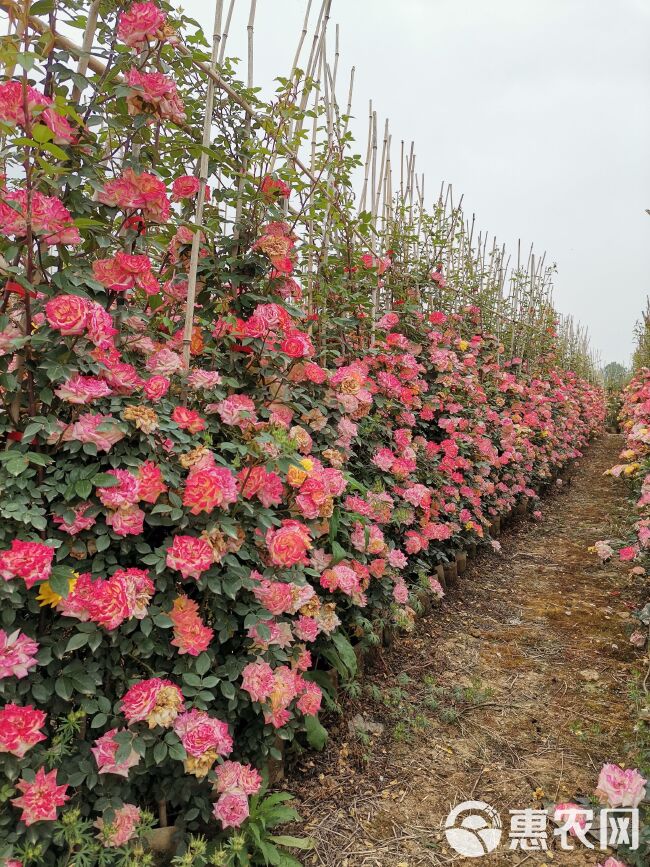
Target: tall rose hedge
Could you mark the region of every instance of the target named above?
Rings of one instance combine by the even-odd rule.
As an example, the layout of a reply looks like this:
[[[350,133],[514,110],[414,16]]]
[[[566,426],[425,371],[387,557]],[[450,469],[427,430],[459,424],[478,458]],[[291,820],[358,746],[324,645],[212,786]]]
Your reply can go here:
[[[648,550],[650,546],[650,369],[641,366],[622,390],[621,397],[621,407],[618,419],[625,441],[624,447],[619,456],[620,462],[607,471],[608,475],[626,480],[630,488],[630,508],[631,516],[624,538],[597,541],[592,550],[605,562],[616,556],[621,562],[630,563],[630,574],[642,578],[646,576],[648,565]],[[646,647],[650,630],[650,605],[642,598],[642,607],[635,612],[634,628],[630,636],[630,643],[642,649]]]
[[[190,101],[194,74],[179,67],[178,87],[171,77],[175,38],[162,9],[146,2],[101,19],[97,34],[111,45],[115,74],[95,82],[83,117],[68,97],[76,79],[62,54],[44,52],[35,62],[16,54],[25,71],[0,85],[0,120],[5,137],[7,174],[0,196],[0,400],[0,754],[6,780],[0,801],[0,857],[54,866],[75,855],[71,826],[97,836],[102,863],[128,863],[146,818],[225,839],[244,824],[267,762],[278,755],[278,740],[323,740],[318,715],[332,665],[346,677],[355,673],[354,642],[375,643],[385,622],[410,627],[420,591],[440,592],[434,568],[468,543],[486,540],[488,523],[548,482],[556,470],[578,455],[603,421],[602,392],[544,357],[532,372],[483,329],[478,306],[454,313],[425,309],[413,295],[369,328],[370,291],[394,261],[359,251],[354,266],[367,304],[321,330],[318,315],[301,300],[302,238],[282,207],[293,192],[282,178],[262,170],[244,192],[247,210],[235,238],[223,227],[218,207],[208,203],[203,226],[189,368],[183,362],[183,343],[193,210],[200,183],[193,173],[197,152],[188,130],[200,107]],[[73,16],[84,4],[58,5]]]

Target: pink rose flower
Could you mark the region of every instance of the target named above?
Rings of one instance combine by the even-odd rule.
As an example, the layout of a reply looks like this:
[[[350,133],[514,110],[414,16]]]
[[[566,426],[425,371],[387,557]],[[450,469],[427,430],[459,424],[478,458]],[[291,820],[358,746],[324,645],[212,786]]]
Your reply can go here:
[[[129,114],[136,115],[146,108],[153,109],[160,118],[167,119],[179,124],[184,123],[186,116],[183,103],[177,91],[176,83],[161,72],[143,72],[133,66],[126,75],[126,82],[134,90],[127,98],[127,102]]]
[[[628,769],[624,770],[618,765],[611,763],[606,763],[601,769],[595,793],[602,803],[607,803],[611,807],[627,807],[636,808],[644,797],[647,780],[643,778],[637,769]]]
[[[105,507],[113,509],[117,509],[123,506],[128,506],[137,503],[139,498],[138,481],[136,477],[128,471],[119,469],[115,470],[107,470],[107,474],[114,476],[117,480],[119,484],[108,487],[98,486],[96,489],[97,495]]]
[[[111,395],[112,391],[106,382],[96,377],[76,374],[55,390],[55,394],[62,400],[76,404],[85,404],[97,399]]]
[[[300,564],[307,565],[307,553],[311,546],[311,536],[308,526],[296,520],[283,520],[280,528],[268,530],[265,538],[267,547],[272,563],[277,566],[288,567]]]
[[[226,792],[220,796],[213,808],[213,814],[220,823],[224,829],[231,827],[235,828],[240,826],[249,815],[248,798],[243,792]]]
[[[187,654],[194,657],[207,650],[214,636],[213,629],[205,625],[201,619],[199,613],[198,603],[183,594],[174,600],[172,609],[168,614],[173,626],[174,639],[170,643],[177,648],[180,655]]]
[[[125,44],[132,48],[139,49],[148,41],[162,38],[166,19],[165,13],[152,2],[137,2],[132,4],[128,10],[120,14],[118,22],[118,38]]]
[[[198,433],[206,428],[206,422],[197,411],[181,406],[176,406],[173,411],[171,417],[174,422],[182,429],[191,434]]]
[[[262,778],[257,770],[248,765],[243,765],[238,762],[230,761],[225,761],[216,768],[217,784],[217,792],[222,793],[230,791],[240,791],[249,796],[257,794],[261,788],[262,782]]]
[[[127,168],[120,177],[107,182],[98,196],[100,202],[111,207],[117,207],[125,210],[140,209],[145,220],[158,223],[165,223],[169,217],[171,209],[164,182],[149,173],[145,172],[138,175],[131,168]]]
[[[315,683],[306,681],[303,692],[297,702],[297,707],[301,713],[312,716],[317,714],[320,710],[322,699],[322,692],[319,686]]]
[[[218,404],[217,405],[217,411],[221,418],[224,424],[237,426],[244,430],[256,423],[255,405],[252,399],[245,395],[232,395]]]
[[[192,756],[199,757],[208,751],[212,751],[221,756],[229,755],[233,748],[233,741],[228,729],[228,724],[214,717],[209,716],[206,712],[195,708],[190,711],[179,715],[174,722],[173,727],[187,753]]]
[[[250,663],[243,669],[242,676],[242,689],[249,693],[253,701],[262,702],[271,696],[275,685],[273,671],[270,665],[262,661]]]
[[[568,830],[571,836],[577,836],[579,831],[585,829],[587,825],[587,818],[585,812],[585,808],[572,802],[557,804],[554,809],[553,819],[557,823],[564,825],[571,823]]]
[[[139,468],[137,477],[138,483],[138,496],[139,500],[154,504],[163,493],[167,492],[168,488],[163,480],[161,468],[152,461],[145,461]]]
[[[160,376],[169,377],[182,369],[183,365],[182,357],[172,350],[164,348],[155,352],[147,359],[146,366],[149,371]]]
[[[194,390],[201,390],[199,389],[211,390],[221,383],[221,375],[216,371],[197,369],[191,372],[188,377],[188,385]]]
[[[144,382],[143,388],[145,395],[150,401],[155,402],[159,400],[166,395],[170,385],[170,381],[167,377],[160,375],[154,375]]]
[[[72,536],[92,527],[96,522],[95,517],[86,516],[86,512],[92,507],[92,503],[83,503],[77,506],[71,507],[71,511],[73,511],[75,516],[73,521],[69,523],[64,519],[62,515],[53,515],[53,522],[63,531]]]
[[[48,580],[51,573],[54,548],[38,542],[32,542],[13,539],[10,550],[0,551],[0,575],[6,582],[20,576],[29,590],[36,582]]]
[[[86,327],[90,306],[88,299],[73,295],[62,294],[50,299],[45,305],[45,315],[49,325],[66,336],[83,334]]]
[[[213,551],[208,542],[200,538],[182,535],[174,536],[172,545],[167,548],[166,565],[171,569],[175,569],[181,572],[184,579],[191,578],[199,579],[202,573],[211,567],[213,563]]]
[[[126,733],[128,729],[121,729],[113,728],[98,738],[91,750],[97,764],[99,774],[113,774],[128,778],[130,768],[137,766],[140,761],[141,757],[132,747],[126,758],[119,762],[115,761],[119,746],[114,737],[118,734]]]
[[[33,190],[31,201],[31,230],[44,244],[52,246],[57,244],[74,245],[81,243],[81,237],[78,230],[74,225],[72,216],[59,199],[53,196],[46,196]],[[3,234],[23,238],[27,232],[26,212],[27,208],[27,191],[23,189],[8,193],[4,192],[0,205],[0,230]],[[14,207],[9,206],[10,201]]]
[[[45,735],[40,731],[46,721],[46,714],[32,706],[19,706],[15,704],[6,704],[0,711],[0,753],[9,753],[19,758],[23,758],[28,751],[39,742],[45,739]]]
[[[197,195],[200,187],[200,181],[197,177],[189,175],[184,175],[177,178],[173,181],[172,188],[172,201],[178,201],[187,198],[192,198]]]
[[[124,438],[125,434],[122,429],[111,415],[85,413],[80,416],[78,420],[64,431],[62,439],[66,442],[76,440],[85,443],[94,443],[100,451],[108,452],[117,442]]]
[[[34,779],[30,782],[21,777],[16,784],[16,788],[22,793],[19,797],[11,799],[11,803],[22,809],[21,819],[28,827],[39,821],[55,821],[57,814],[57,807],[61,806],[70,798],[66,793],[68,786],[64,785],[59,786],[56,781],[57,775],[56,769],[47,774],[42,766],[35,774]]]
[[[39,648],[38,643],[24,634],[17,630],[9,634],[0,628],[0,680],[9,677],[21,679],[27,676],[31,668],[35,667],[38,663],[35,656]]]
[[[628,546],[619,550],[619,556],[620,560],[624,562],[634,560],[638,554],[638,550],[633,546]]]
[[[187,507],[193,515],[197,515],[204,511],[209,514],[216,508],[222,508],[227,509],[229,505],[237,500],[237,488],[236,479],[228,468],[215,466],[190,473],[187,479],[183,496],[183,505]]]
[[[145,514],[141,509],[134,505],[129,506],[124,506],[108,514],[105,519],[107,525],[111,527],[116,535],[121,536],[136,535],[141,535],[143,531]]]
[[[291,358],[297,359],[312,356],[315,351],[314,347],[308,335],[298,330],[294,330],[289,333],[280,344],[280,348],[283,353]]]
[[[128,689],[122,699],[122,712],[130,723],[144,721],[148,723],[149,728],[153,728],[157,725],[169,728],[178,714],[184,710],[184,703],[181,690],[172,681],[153,678],[137,682]]]
[[[105,847],[120,847],[124,845],[136,836],[138,825],[141,819],[141,810],[133,804],[125,804],[114,811],[111,821],[107,822],[102,818],[97,819],[94,824],[100,832],[100,836]]]

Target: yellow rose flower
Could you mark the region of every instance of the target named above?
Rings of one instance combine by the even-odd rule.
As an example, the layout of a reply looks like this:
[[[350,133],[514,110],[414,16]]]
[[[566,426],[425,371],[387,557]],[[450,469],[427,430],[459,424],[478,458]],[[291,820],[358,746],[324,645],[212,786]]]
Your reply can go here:
[[[52,588],[49,581],[41,584],[39,588],[39,592],[36,598],[39,603],[40,607],[48,606],[55,608],[63,597],[55,592]],[[68,578],[68,594],[74,590],[78,579],[78,573],[73,573],[74,577]]]
[[[287,473],[287,482],[293,487],[300,487],[314,467],[314,461],[308,458],[305,458],[299,461],[300,466],[304,469],[300,470],[296,465],[290,467]]]

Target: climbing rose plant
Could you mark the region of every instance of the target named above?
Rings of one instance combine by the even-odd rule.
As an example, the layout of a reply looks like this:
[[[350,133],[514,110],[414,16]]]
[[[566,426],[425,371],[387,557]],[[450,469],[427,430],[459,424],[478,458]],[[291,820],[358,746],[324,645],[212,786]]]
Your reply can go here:
[[[0,602],[0,750],[6,780],[0,805],[0,857],[54,865],[72,857],[82,831],[97,841],[97,863],[119,863],[156,821],[225,841],[245,825],[269,759],[280,757],[279,745],[297,738],[318,744],[325,734],[317,718],[330,683],[326,670],[355,675],[354,642],[376,643],[385,624],[411,628],[422,591],[441,595],[434,567],[451,559],[455,549],[487,539],[490,520],[530,497],[583,448],[603,420],[601,392],[545,358],[534,375],[483,328],[478,306],[449,315],[420,308],[415,298],[379,319],[372,335],[363,311],[327,339],[314,333],[314,314],[301,303],[301,235],[285,217],[283,202],[294,194],[285,179],[262,171],[243,193],[246,207],[236,239],[222,226],[219,209],[209,199],[201,232],[197,296],[187,365],[183,345],[195,200],[202,184],[195,175],[197,147],[191,131],[201,113],[194,72],[184,66],[172,77],[177,38],[164,7],[139,2],[99,23],[98,37],[113,46],[110,74],[93,82],[83,116],[69,96],[79,80],[58,49],[37,61],[16,54],[25,72],[0,85],[0,120],[6,142],[7,172],[0,195],[1,312],[0,319]],[[368,294],[394,262],[359,251],[357,267],[367,275]],[[222,141],[211,157],[211,173],[229,159]]]

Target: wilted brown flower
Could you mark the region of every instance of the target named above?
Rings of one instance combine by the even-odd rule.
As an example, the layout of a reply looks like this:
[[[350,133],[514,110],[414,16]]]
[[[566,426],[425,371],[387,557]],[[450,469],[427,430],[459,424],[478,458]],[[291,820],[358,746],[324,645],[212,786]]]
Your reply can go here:
[[[123,411],[122,416],[124,420],[133,422],[136,428],[147,434],[150,434],[157,430],[159,423],[159,418],[154,410],[142,405],[130,405]]]

